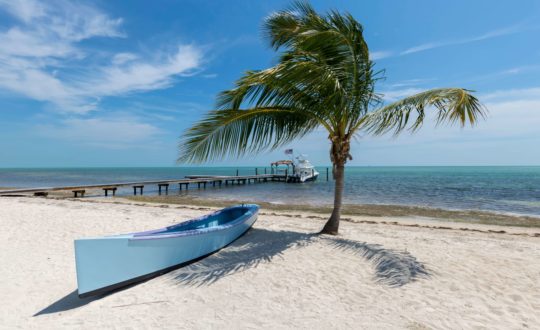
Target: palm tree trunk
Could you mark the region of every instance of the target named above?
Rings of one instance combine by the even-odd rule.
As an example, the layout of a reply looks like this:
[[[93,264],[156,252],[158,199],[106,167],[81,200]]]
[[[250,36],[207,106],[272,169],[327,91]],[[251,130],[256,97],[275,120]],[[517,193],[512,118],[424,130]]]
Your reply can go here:
[[[334,207],[331,215],[329,219],[320,233],[327,234],[336,235],[338,234],[339,224],[341,214],[342,200],[344,188],[344,174],[345,168],[344,164],[337,164],[334,169],[335,188],[334,195]]]

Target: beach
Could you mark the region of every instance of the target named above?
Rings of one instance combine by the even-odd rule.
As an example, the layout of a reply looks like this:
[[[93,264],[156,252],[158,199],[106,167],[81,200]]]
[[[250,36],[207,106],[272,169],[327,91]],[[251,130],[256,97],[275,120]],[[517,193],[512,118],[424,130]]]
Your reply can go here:
[[[73,242],[75,238],[139,231],[162,227],[208,213],[215,209],[207,206],[149,203],[118,198],[81,200],[21,197],[2,197],[0,201],[0,217],[2,225],[0,257],[4,264],[0,271],[2,281],[0,288],[4,303],[0,313],[0,328],[163,328],[168,329],[307,328],[315,329],[342,328],[453,329],[457,328],[504,329],[540,328],[540,288],[540,229],[533,227],[517,227],[455,222],[442,223],[434,219],[409,216],[390,216],[348,215],[341,225],[339,236],[313,235],[324,225],[325,215],[303,211],[281,211],[262,208],[258,220],[250,231],[226,248],[198,262],[145,282],[108,295],[83,299],[77,297]]]

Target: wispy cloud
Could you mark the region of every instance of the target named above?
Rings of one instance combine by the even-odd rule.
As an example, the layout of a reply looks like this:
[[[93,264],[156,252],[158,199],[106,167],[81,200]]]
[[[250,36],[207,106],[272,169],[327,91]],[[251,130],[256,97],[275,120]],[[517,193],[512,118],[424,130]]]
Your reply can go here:
[[[215,73],[211,73],[207,74],[203,74],[202,76],[203,78],[212,79],[217,77],[218,75]]]
[[[159,136],[162,132],[159,128],[145,121],[141,118],[132,115],[118,114],[114,114],[103,117],[87,118],[79,118],[77,117],[64,119],[54,124],[44,124],[35,126],[33,130],[42,137],[74,142],[75,143],[112,149],[121,149],[137,147],[156,143]],[[104,134],[104,132],[114,132],[114,134]]]
[[[371,53],[370,51],[370,56],[371,60],[378,60],[383,59],[389,57],[390,57],[395,54],[394,53],[390,51],[372,51]]]
[[[482,94],[478,97],[485,101],[492,102],[504,103],[517,101],[532,100],[540,101],[540,87],[530,87],[532,88],[512,89],[494,91],[489,93]]]
[[[118,53],[113,56],[112,60],[112,64],[117,66],[122,65],[128,62],[132,62],[140,57],[136,55],[137,54],[126,52],[122,53]]]
[[[470,43],[494,38],[517,33],[525,31],[532,28],[523,24],[517,24],[515,25],[490,31],[480,35],[469,37],[431,42],[422,44],[408,48],[402,51],[394,51],[390,50],[380,51],[374,51],[370,53],[372,60],[377,60],[421,52],[433,49],[445,47],[454,45],[458,45]]]
[[[0,4],[10,13],[15,17],[25,22],[28,22],[35,18],[45,16],[46,12],[45,6],[37,1],[29,0],[24,1],[4,0],[0,0]]]
[[[175,76],[186,76],[191,75],[192,70],[199,66],[201,57],[201,53],[196,47],[189,45],[180,45],[175,53],[166,55],[165,58],[156,60],[152,62],[147,60],[133,60],[127,63],[117,64],[102,68],[94,75],[87,77],[85,81],[74,85],[83,89],[82,96],[106,96],[124,94],[129,92],[150,90],[164,88],[170,86]]]
[[[172,85],[175,77],[192,74],[201,64],[202,51],[194,45],[178,45],[174,51],[151,56],[129,52],[110,54],[110,63],[97,65],[86,59],[92,56],[92,49],[80,46],[81,41],[97,37],[110,38],[118,38],[127,37],[121,30],[122,19],[111,17],[98,9],[81,3],[62,0],[43,2],[32,0],[0,0],[1,8],[15,18],[19,22],[0,33],[0,88],[4,89],[35,100],[49,102],[58,110],[66,112],[84,113],[94,109],[102,97],[118,95],[127,93],[165,88]],[[84,72],[73,75],[69,70],[73,67],[85,67]]]
[[[383,100],[387,102],[393,102],[405,97],[411,96],[418,93],[423,91],[424,90],[419,88],[413,87],[407,87],[409,88],[395,89],[384,91],[382,92],[383,96]]]
[[[389,84],[387,85],[391,88],[399,88],[415,86],[423,85],[429,82],[432,82],[436,80],[435,78],[418,78],[414,79],[411,79],[401,80],[397,82]]]
[[[399,53],[399,55],[405,55],[415,53],[432,49],[444,47],[454,45],[465,44],[478,41],[485,40],[493,38],[517,33],[523,31],[527,29],[523,24],[519,24],[500,29],[493,30],[483,34],[471,37],[464,38],[451,40],[447,40],[427,43],[421,44],[407,49]]]

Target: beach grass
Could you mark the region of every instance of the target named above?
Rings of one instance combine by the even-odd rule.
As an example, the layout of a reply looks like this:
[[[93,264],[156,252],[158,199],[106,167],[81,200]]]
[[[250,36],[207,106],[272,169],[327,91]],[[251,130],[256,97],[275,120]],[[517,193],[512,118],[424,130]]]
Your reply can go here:
[[[366,204],[362,205],[344,204],[342,211],[343,216],[395,217],[420,217],[447,222],[467,223],[491,225],[523,227],[540,228],[540,218],[535,217],[505,214],[485,211],[469,210],[448,210],[415,206]],[[208,199],[190,196],[172,196],[135,196],[123,197],[134,201],[155,203],[188,205],[214,207],[224,207],[233,204],[245,203],[245,201]],[[329,215],[332,211],[332,205],[323,205],[319,206],[300,204],[279,204],[264,202],[256,202],[262,207],[268,210],[286,212],[308,212]]]

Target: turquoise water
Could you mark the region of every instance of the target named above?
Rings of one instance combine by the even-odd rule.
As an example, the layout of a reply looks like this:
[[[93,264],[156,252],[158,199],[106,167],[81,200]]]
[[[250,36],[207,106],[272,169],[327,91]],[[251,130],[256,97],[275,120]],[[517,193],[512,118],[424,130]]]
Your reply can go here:
[[[540,167],[346,167],[345,203],[356,204],[376,204],[409,205],[450,209],[484,210],[518,214],[540,216]],[[201,174],[235,175],[237,168],[225,167],[199,167],[195,168],[172,167],[168,168],[97,168],[43,169],[0,169],[0,187],[36,187],[111,183],[160,179],[179,179],[186,175]],[[266,183],[203,189],[190,188],[188,193],[197,196],[221,199],[232,199],[250,202],[264,201],[276,203],[331,204],[333,196],[333,180],[326,181],[326,168],[318,168],[321,175],[318,181],[304,184]],[[256,173],[253,167],[238,168],[239,175]],[[152,186],[145,186],[145,193],[155,193],[156,188]],[[176,186],[169,193],[179,193]],[[131,193],[131,189],[124,189],[121,193]],[[260,167],[258,173],[264,173],[264,168]]]

